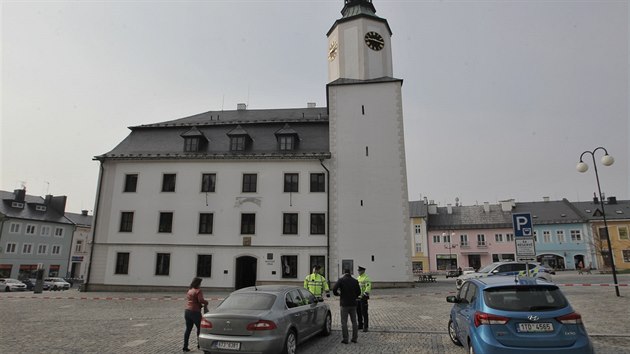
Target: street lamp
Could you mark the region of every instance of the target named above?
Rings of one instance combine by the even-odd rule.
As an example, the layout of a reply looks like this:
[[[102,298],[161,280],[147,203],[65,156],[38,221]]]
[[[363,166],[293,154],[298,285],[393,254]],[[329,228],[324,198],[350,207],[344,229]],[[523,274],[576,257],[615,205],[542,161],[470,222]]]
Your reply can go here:
[[[450,233],[450,236],[448,233],[444,232],[442,235],[443,239],[446,239],[446,236],[449,236],[448,241],[449,239],[448,244],[446,244],[443,246],[449,250],[449,269],[453,266],[451,256],[452,258],[452,252],[450,251],[458,245],[455,244],[454,246],[452,243],[452,237],[456,236],[455,235],[455,233]]]
[[[613,252],[609,235],[607,221],[604,206],[598,174],[597,165],[595,159],[595,153],[599,150],[603,150],[604,155],[601,159],[601,163],[605,166],[611,166],[614,162],[614,158],[610,156],[605,148],[601,147],[597,147],[592,151],[585,151],[580,156],[580,160],[576,167],[579,172],[583,173],[588,170],[588,165],[583,160],[584,154],[590,154],[592,158],[597,184],[601,209],[603,218],[609,255],[610,255],[611,266],[616,294],[616,296],[620,296],[619,288],[617,278]]]

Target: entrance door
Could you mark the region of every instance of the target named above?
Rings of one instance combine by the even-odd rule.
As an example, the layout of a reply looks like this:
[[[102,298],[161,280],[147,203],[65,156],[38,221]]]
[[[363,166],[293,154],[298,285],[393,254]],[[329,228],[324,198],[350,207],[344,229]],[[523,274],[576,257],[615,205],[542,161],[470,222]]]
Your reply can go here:
[[[80,263],[74,262],[73,262],[71,267],[71,271],[70,276],[72,278],[78,278],[78,274],[80,269]]]
[[[480,255],[468,255],[468,265],[476,270],[478,270],[480,267],[481,269],[481,264]]]
[[[253,257],[249,256],[243,256],[236,259],[235,282],[235,289],[237,290],[245,287],[254,286],[256,282],[257,276],[257,259]]]

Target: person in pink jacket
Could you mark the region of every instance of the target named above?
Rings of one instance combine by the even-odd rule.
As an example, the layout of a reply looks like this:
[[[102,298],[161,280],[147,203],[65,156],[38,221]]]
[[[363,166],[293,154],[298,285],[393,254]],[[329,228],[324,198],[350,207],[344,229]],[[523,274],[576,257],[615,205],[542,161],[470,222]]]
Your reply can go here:
[[[190,350],[188,347],[190,334],[194,325],[197,329],[197,339],[200,332],[201,318],[202,316],[201,309],[209,304],[204,298],[200,287],[202,279],[196,276],[192,281],[186,295],[186,303],[184,316],[186,325],[186,331],[185,329],[183,352],[189,352]],[[199,349],[199,344],[196,345]]]

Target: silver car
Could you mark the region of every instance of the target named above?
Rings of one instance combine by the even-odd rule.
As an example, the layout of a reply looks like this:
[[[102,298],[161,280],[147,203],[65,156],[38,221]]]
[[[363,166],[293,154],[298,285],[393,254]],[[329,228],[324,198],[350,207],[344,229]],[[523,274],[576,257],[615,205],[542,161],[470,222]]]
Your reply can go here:
[[[0,290],[7,292],[14,291],[26,291],[27,289],[27,285],[18,280],[11,278],[0,278]]]
[[[243,352],[252,353],[282,353],[293,354],[297,352],[297,345],[318,334],[326,336],[331,333],[331,312],[329,306],[306,289],[297,286],[275,285],[243,288],[232,293],[216,308],[203,315],[199,340],[200,347],[206,354]]]

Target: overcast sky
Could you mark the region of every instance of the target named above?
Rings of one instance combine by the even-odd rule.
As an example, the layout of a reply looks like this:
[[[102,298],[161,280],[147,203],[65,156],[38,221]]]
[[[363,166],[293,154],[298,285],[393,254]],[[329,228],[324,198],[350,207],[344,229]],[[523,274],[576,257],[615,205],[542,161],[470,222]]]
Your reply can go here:
[[[67,211],[93,210],[100,164],[92,158],[109,151],[128,135],[130,126],[170,120],[212,110],[232,110],[242,101],[252,109],[305,107],[308,101],[326,107],[327,59],[326,33],[340,14],[344,0],[103,1],[2,1],[1,12],[2,69],[1,74],[0,189],[9,191],[26,185],[28,195],[68,195]],[[409,194],[411,201],[425,196],[441,205],[459,200],[465,205],[511,199],[522,202],[550,199],[590,200],[597,187],[593,168],[580,175],[575,168],[581,153],[603,145],[616,159],[612,167],[598,166],[604,194],[629,200],[629,16],[629,1],[418,1],[373,0],[378,15],[388,20],[393,32],[394,76],[403,79],[403,102]]]

